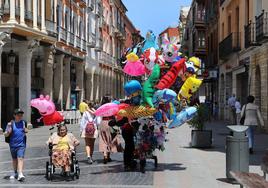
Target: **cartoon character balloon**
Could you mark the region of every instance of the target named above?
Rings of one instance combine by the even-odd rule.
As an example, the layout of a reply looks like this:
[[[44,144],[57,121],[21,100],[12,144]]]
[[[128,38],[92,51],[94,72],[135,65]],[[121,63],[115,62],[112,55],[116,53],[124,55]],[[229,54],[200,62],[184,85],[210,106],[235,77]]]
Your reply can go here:
[[[166,62],[170,63],[175,62],[178,60],[178,54],[180,47],[180,45],[175,44],[169,41],[170,40],[166,38],[168,37],[164,37],[163,40],[162,51],[163,49],[163,58],[164,58]]]
[[[156,51],[156,49],[152,47],[146,50],[145,51],[143,55],[143,58],[144,64],[148,72],[151,72],[153,69],[155,64],[157,64],[159,60],[158,55],[159,57],[159,53],[160,52]]]
[[[128,82],[127,82],[124,87],[125,92],[128,97],[129,97],[132,104],[135,105],[139,105],[141,100],[141,92],[142,88],[140,82],[136,80],[132,80]]]
[[[41,114],[43,119],[43,123],[46,125],[54,125],[58,123],[60,123],[64,120],[63,116],[59,112],[55,110],[55,104],[51,101],[49,96],[47,94],[45,97],[42,95],[39,96],[41,97],[34,99],[32,99],[30,103],[31,103],[31,106],[37,109],[38,109],[39,113]]]
[[[142,48],[142,52],[143,52],[148,49],[152,47],[156,49],[157,50],[159,49],[158,45],[156,43],[156,37],[152,31],[148,31],[146,35],[146,39],[143,47]]]
[[[126,74],[133,76],[140,76],[144,74],[145,74],[145,67],[139,59],[139,57],[133,52],[132,52],[126,56],[127,60],[127,62],[123,70]]]
[[[187,79],[182,86],[178,95],[178,100],[181,100],[181,98],[184,98],[188,100],[193,94],[194,93],[197,91],[200,86],[202,82],[202,80],[198,79],[193,76],[192,76],[188,78]]]

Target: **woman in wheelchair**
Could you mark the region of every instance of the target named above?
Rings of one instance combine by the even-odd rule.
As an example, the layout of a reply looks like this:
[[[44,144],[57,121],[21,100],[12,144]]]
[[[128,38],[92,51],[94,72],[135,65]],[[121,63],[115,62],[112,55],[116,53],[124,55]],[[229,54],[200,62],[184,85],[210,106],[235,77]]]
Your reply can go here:
[[[52,134],[48,140],[46,145],[52,146],[52,164],[56,167],[61,167],[65,173],[68,179],[69,177],[70,179],[70,173],[72,161],[72,154],[74,151],[75,147],[79,145],[80,144],[79,142],[72,133],[68,133],[68,131],[66,125],[59,125],[58,127],[58,131]]]

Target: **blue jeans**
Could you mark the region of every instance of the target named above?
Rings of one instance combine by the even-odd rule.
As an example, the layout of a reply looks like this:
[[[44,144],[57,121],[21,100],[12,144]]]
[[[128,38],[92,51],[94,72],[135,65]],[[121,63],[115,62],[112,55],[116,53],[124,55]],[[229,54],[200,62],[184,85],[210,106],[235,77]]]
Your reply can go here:
[[[249,127],[246,132],[247,137],[248,135],[249,143],[249,148],[253,148],[254,142],[254,132],[256,128],[256,126],[249,126]]]

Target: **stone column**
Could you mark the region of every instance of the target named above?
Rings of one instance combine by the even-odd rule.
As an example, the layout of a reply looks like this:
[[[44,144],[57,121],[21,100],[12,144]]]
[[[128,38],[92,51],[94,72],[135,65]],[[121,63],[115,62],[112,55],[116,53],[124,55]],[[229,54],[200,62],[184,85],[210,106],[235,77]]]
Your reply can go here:
[[[14,23],[12,24],[17,23],[15,15],[15,0],[10,0],[9,9],[10,7],[10,16],[8,21],[6,22],[9,23]]]
[[[44,88],[43,92],[45,95],[49,95],[52,100],[53,98],[53,73],[54,59],[54,55],[52,49],[48,48],[45,48],[44,53],[44,62],[43,66],[44,70]]]
[[[37,12],[38,14],[37,7],[37,0],[33,0],[33,28],[37,30],[38,30],[37,19],[37,15],[38,17]]]
[[[45,0],[41,0],[41,31],[46,33],[45,17]]]
[[[21,47],[19,51],[19,106],[24,112],[24,117],[26,120],[26,121],[30,123],[31,121],[31,108],[29,104],[31,99],[31,66],[32,54],[33,50],[31,47],[29,50],[28,44],[25,48]]]
[[[54,90],[53,97],[55,99],[56,99],[58,104],[60,104],[61,111],[63,108],[63,63],[64,55],[62,54],[60,55],[56,55],[55,58],[54,74],[53,75],[54,85],[53,92]]]
[[[1,112],[2,102],[2,95],[1,97],[2,89],[2,85],[0,81],[0,122],[2,126],[2,116]],[[2,63],[1,61],[3,59],[1,57],[3,49],[3,46],[0,46],[0,78],[2,78],[2,74],[1,76],[2,70],[1,71],[2,65],[1,67]],[[4,133],[3,132],[3,130],[0,125],[0,134]]]
[[[77,85],[81,90],[78,96],[77,103],[79,104],[84,98],[84,78],[85,80],[84,75],[84,63],[78,62],[76,64],[76,83]]]
[[[24,14],[25,16],[25,7],[24,0],[20,0],[20,24],[24,26],[28,26],[25,24]]]
[[[70,109],[70,103],[71,91],[70,76],[71,72],[70,71],[70,67],[71,57],[67,57],[65,58],[64,59],[64,65],[63,82],[63,97],[65,104],[65,109]]]

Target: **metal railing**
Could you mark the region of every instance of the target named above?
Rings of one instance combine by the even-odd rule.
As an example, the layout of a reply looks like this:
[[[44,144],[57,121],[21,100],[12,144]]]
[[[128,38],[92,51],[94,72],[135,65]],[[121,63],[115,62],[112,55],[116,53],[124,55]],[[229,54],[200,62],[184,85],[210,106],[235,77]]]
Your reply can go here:
[[[81,38],[79,36],[75,36],[75,47],[76,47],[80,49],[81,47]]]
[[[49,35],[56,36],[57,36],[56,24],[57,23],[50,20],[47,20],[45,21],[46,29],[47,30]]]
[[[248,48],[249,47],[257,44],[256,39],[256,33],[255,28],[256,30],[256,24],[251,22],[251,20],[248,25],[244,26],[245,40],[244,38],[245,42],[245,48]]]
[[[241,48],[240,43],[240,34],[239,32],[235,32],[230,34],[225,38],[225,39],[220,42],[219,47],[219,57],[222,59],[224,59],[232,53],[235,52],[240,51]]]
[[[86,46],[87,48],[86,41],[87,40],[82,40],[82,50],[85,51],[86,51]]]
[[[68,39],[69,43],[69,44],[74,45],[74,33],[69,32],[69,41]]]
[[[59,28],[60,40],[63,40],[65,43],[67,40],[67,30],[65,28],[59,27],[58,30]]]
[[[267,38],[268,38],[268,12],[264,12],[264,9],[263,11],[260,15],[255,17],[256,21],[256,41],[259,42],[264,39]]]

